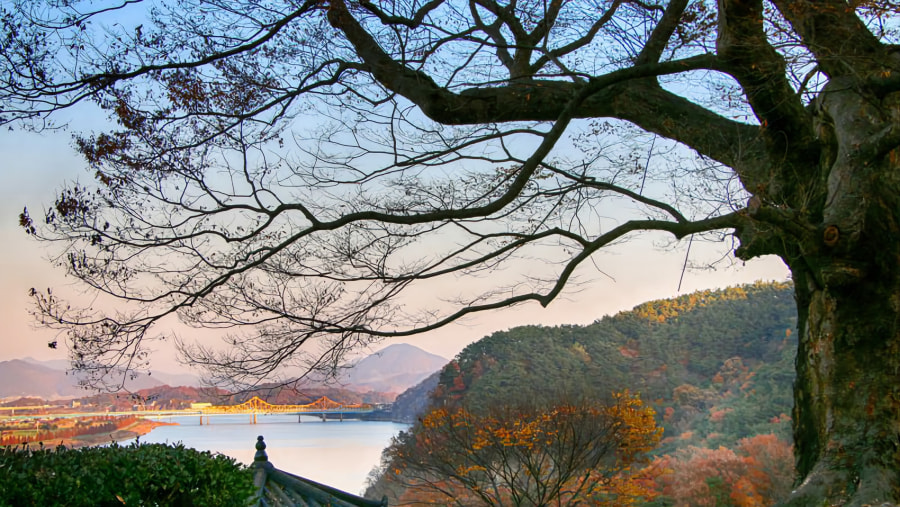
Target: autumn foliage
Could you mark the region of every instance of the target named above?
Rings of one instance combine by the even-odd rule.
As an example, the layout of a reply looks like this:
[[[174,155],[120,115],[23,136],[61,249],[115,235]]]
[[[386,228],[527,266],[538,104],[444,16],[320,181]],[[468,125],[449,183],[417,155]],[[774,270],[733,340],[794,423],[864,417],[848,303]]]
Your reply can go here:
[[[680,450],[673,456],[665,456],[656,460],[652,465],[657,472],[655,479],[659,493],[668,500],[665,504],[677,507],[767,507],[785,499],[790,492],[793,480],[793,455],[790,445],[778,439],[775,435],[768,434],[742,439],[734,450],[723,447],[716,449],[690,447]]]
[[[507,407],[482,415],[463,408],[450,409],[438,408],[428,413],[410,433],[401,435],[389,450],[389,477],[404,487],[399,499],[400,504],[515,505],[573,505],[588,502],[595,505],[623,506],[654,497],[653,481],[633,470],[646,460],[645,455],[657,445],[662,433],[656,424],[654,410],[643,405],[639,397],[626,391],[614,395],[611,403],[566,404],[544,409]]]

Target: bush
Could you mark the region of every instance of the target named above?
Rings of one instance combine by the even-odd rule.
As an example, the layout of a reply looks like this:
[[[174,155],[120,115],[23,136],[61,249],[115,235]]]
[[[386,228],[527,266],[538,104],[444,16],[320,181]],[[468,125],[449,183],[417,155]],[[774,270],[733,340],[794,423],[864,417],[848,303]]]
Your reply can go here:
[[[0,506],[51,505],[82,506],[150,506],[154,505],[195,506],[212,506],[246,505],[254,491],[251,470],[226,456],[197,451],[180,445],[146,444],[133,443],[125,447],[114,444],[108,447],[39,449],[11,448],[0,449]]]

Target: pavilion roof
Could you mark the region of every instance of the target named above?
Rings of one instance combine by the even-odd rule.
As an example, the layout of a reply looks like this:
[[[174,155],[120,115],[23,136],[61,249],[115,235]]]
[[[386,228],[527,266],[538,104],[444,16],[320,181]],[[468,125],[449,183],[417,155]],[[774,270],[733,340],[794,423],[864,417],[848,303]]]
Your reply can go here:
[[[289,506],[308,507],[385,507],[388,505],[386,496],[380,500],[367,499],[278,469],[269,461],[265,451],[266,447],[263,436],[259,436],[256,445],[256,452],[252,466],[254,470],[254,483],[258,491],[251,499],[250,506],[281,507]]]

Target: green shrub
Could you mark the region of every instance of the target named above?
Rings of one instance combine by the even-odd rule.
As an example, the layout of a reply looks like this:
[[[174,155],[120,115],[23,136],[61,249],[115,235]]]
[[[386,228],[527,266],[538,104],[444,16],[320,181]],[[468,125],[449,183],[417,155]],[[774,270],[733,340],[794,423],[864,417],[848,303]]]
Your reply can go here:
[[[32,450],[17,448],[0,449],[0,506],[53,505],[78,506],[216,506],[245,505],[254,491],[251,470],[226,456],[197,451],[180,445],[146,444],[134,443],[128,446],[117,446],[69,449],[63,447]]]

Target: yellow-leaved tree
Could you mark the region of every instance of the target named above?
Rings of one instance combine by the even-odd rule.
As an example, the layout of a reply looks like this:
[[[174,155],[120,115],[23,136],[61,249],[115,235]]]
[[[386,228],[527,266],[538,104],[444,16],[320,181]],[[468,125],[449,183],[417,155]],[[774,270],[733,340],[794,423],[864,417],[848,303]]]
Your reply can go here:
[[[639,396],[626,392],[614,394],[610,403],[589,402],[543,407],[502,407],[485,414],[475,413],[464,408],[432,410],[409,432],[398,437],[386,455],[389,462],[386,471],[390,481],[402,484],[403,492],[398,500],[403,504],[470,505],[573,505],[586,502],[596,505],[622,506],[649,499],[655,495],[639,466],[645,462],[645,455],[657,445],[663,430],[656,425],[654,409],[644,406]]]

